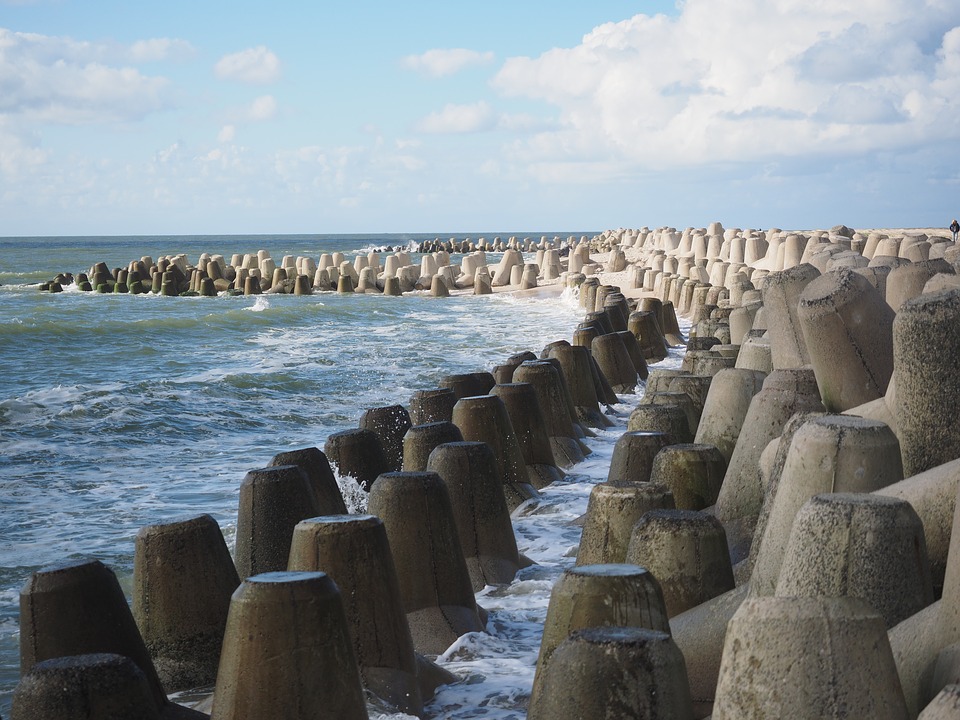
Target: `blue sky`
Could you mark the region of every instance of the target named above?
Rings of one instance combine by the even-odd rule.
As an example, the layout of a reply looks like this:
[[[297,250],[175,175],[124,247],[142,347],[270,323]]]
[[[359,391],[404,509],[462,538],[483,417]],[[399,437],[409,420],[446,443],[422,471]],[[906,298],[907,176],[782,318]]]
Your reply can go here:
[[[953,0],[686,0],[682,2],[566,1],[267,3],[205,1],[148,3],[54,0],[0,0],[0,235],[548,231],[588,231],[612,227],[703,226],[717,219],[728,227],[781,228],[943,226],[960,213],[960,4]]]

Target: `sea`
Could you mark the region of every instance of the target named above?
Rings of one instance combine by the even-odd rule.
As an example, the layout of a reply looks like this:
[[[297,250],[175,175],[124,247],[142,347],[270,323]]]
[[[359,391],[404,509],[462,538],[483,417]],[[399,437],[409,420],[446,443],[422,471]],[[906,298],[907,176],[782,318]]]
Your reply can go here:
[[[269,252],[274,259],[342,252],[348,258],[385,248],[414,250],[423,239],[594,236],[581,232],[330,235],[277,235],[0,238],[0,716],[8,717],[19,674],[19,591],[33,572],[49,565],[79,558],[97,558],[112,568],[129,598],[136,532],[144,526],[208,512],[217,520],[232,551],[234,545],[239,485],[247,471],[265,466],[278,451],[322,445],[331,433],[356,426],[363,409],[406,402],[415,391],[436,387],[443,375],[491,369],[512,354],[569,337],[583,313],[572,290],[557,298],[516,298],[509,294],[434,298],[421,291],[394,298],[373,294],[337,294],[188,297],[84,293],[69,285],[62,294],[41,292],[38,286],[61,272],[86,272],[97,262],[120,268],[144,256],[223,254]],[[551,587],[559,574],[573,563],[581,529],[573,521],[584,513],[590,488],[606,479],[612,449],[640,395],[630,395],[607,411],[616,424],[587,441],[595,452],[538,501],[517,509],[513,518],[520,551],[537,561],[508,585],[484,588],[476,599],[490,614],[487,632],[464,635],[437,660],[462,680],[442,688],[426,708],[425,718],[524,719]],[[365,498],[351,478],[338,478],[351,512],[364,512]],[[406,718],[371,699],[370,718]],[[660,367],[678,367],[681,359],[675,351]]]

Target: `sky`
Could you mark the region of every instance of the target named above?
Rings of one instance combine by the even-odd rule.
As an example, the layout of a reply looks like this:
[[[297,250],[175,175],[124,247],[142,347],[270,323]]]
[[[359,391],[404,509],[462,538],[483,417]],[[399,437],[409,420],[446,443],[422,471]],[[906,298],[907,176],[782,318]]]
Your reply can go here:
[[[328,2],[0,0],[0,236],[41,235],[591,231],[622,227],[703,227],[716,220],[728,228],[941,227],[960,214],[960,3],[955,0],[598,0],[374,1]]]

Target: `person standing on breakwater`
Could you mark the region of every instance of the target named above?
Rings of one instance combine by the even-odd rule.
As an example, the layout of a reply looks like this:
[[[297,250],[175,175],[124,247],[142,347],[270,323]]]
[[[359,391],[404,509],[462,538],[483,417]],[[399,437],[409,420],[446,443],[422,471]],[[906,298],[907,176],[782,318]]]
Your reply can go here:
[[[949,227],[952,233],[953,242],[957,242],[958,237],[958,233],[960,233],[960,223],[958,223],[957,219],[954,219]]]

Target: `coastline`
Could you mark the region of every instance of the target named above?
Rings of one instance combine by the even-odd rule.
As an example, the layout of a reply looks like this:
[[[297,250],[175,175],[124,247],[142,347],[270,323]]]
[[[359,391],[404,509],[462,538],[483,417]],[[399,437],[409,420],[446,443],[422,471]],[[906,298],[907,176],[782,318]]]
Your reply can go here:
[[[627,247],[623,250],[628,269],[608,272],[606,268],[617,249],[605,249],[604,244],[614,236],[615,230],[594,239],[596,249],[590,251],[589,258],[598,266],[593,274],[601,285],[620,287],[624,296],[632,299],[660,297],[665,293],[663,287],[630,287],[629,266],[638,263],[646,263],[651,259],[650,248]],[[573,490],[573,485],[582,484],[578,497],[570,507],[575,508],[575,512],[566,508],[562,512],[567,521],[575,520],[586,508],[586,498],[589,488],[605,479],[613,443],[623,430],[626,419],[642,398],[644,387],[640,385],[638,393],[615,406],[613,412],[616,424],[612,429],[600,432],[599,444],[607,448],[585,467],[587,480],[582,483],[570,483],[571,487],[561,491]],[[539,607],[534,612],[511,603],[509,599],[511,591],[509,586],[501,590],[487,591],[479,597],[491,598],[490,606],[496,611],[505,613],[500,618],[500,626],[493,636],[492,651],[502,653],[507,642],[511,624],[515,623],[514,615],[522,615],[527,619],[546,610],[545,606]],[[539,280],[536,288],[517,290],[510,287],[493,287],[494,294],[507,293],[519,299],[557,299],[565,290],[564,279]],[[517,582],[523,584],[551,584],[562,569],[572,563],[572,543],[561,558],[548,554],[541,554],[541,567],[550,567],[550,572],[544,575],[522,575]],[[929,229],[896,229],[860,231],[860,243],[867,244],[870,235],[915,239],[920,235],[952,245],[948,231]],[[475,637],[467,636],[449,649],[441,659],[452,667],[470,668],[476,646],[484,644]],[[450,694],[455,694],[457,686],[450,686],[449,690],[442,690],[438,702],[457,705],[455,717],[514,717],[515,709],[505,709],[505,715],[480,715],[460,714],[470,708],[446,697]],[[663,251],[658,254],[664,258],[692,260],[696,255],[692,250],[684,252],[679,246]],[[651,364],[651,369],[674,368],[681,365],[683,347],[670,354],[671,360],[665,364]],[[514,665],[510,671],[528,679],[530,651],[524,652],[525,671]],[[528,629],[524,629],[519,638],[521,644],[530,645],[535,639],[531,637]],[[523,535],[523,523],[527,517],[521,512],[517,520],[517,533]],[[567,543],[580,531],[567,529],[561,537]],[[467,288],[451,291],[453,295],[471,293]],[[529,519],[534,522],[540,521],[535,510]],[[538,551],[527,546],[528,554],[536,555]],[[829,231],[820,231],[825,239],[829,239]],[[777,272],[771,268],[763,268],[767,272]],[[684,332],[691,326],[684,322]],[[847,238],[852,242],[859,242],[852,238]],[[493,621],[496,628],[496,614]]]

